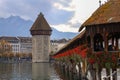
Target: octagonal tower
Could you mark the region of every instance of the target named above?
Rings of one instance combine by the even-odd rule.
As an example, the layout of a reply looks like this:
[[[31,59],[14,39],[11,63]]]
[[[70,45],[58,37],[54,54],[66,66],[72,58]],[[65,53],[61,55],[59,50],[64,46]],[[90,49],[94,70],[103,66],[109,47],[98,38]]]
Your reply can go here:
[[[50,46],[50,37],[52,30],[44,17],[42,13],[40,13],[35,21],[32,26],[30,30],[32,37],[32,62],[49,62],[49,58]]]

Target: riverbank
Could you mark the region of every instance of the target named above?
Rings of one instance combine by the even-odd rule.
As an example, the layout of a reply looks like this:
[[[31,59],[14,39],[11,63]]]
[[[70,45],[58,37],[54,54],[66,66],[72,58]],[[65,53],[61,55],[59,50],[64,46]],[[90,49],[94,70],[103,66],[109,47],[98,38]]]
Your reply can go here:
[[[28,62],[32,62],[32,59],[28,58],[14,58],[10,59],[6,58],[0,58],[0,63],[17,63]]]

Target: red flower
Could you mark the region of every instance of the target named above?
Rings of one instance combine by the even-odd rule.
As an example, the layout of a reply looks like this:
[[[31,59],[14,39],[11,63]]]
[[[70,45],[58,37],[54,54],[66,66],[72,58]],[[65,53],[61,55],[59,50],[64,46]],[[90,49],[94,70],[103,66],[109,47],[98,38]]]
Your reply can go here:
[[[84,49],[80,52],[80,56],[83,58],[86,58],[87,54],[86,56],[87,52],[88,49],[86,49],[88,48]]]
[[[94,64],[95,63],[95,59],[91,58],[89,58],[88,61],[90,64]]]
[[[116,57],[114,56],[112,56],[112,61],[115,62],[116,62]]]

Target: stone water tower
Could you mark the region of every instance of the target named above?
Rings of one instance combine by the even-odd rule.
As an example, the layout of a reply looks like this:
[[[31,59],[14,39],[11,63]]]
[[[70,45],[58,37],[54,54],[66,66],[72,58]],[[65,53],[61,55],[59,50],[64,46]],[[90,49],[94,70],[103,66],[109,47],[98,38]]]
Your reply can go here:
[[[49,62],[49,58],[50,46],[50,37],[52,30],[44,17],[45,16],[41,13],[40,13],[37,18],[35,22],[33,24],[30,30],[32,37],[32,62]]]

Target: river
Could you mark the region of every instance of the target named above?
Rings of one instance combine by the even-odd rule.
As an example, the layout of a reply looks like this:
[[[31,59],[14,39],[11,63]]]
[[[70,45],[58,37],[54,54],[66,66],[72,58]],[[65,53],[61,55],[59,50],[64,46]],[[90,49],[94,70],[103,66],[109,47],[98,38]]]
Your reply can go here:
[[[58,77],[61,75],[57,75],[56,71],[54,70],[54,66],[52,64],[48,63],[35,63],[27,62],[24,62],[20,63],[0,63],[0,80],[63,80]],[[102,72],[102,77],[106,76],[105,71],[104,69]],[[120,69],[118,72],[118,80],[120,79]]]
[[[54,69],[52,64],[48,63],[32,63],[26,62],[28,63],[0,63],[0,80],[60,80],[59,76],[57,75]]]

